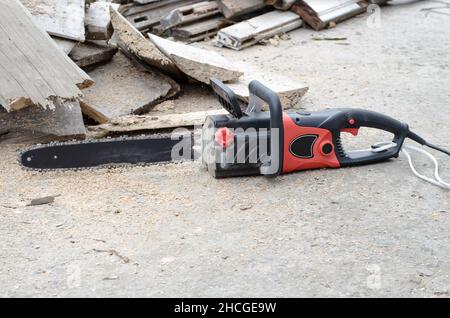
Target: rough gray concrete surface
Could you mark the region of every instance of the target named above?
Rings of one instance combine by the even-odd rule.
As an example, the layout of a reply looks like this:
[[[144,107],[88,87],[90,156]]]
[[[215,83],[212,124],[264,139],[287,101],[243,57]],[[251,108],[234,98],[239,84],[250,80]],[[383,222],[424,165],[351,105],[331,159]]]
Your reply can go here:
[[[321,170],[297,173],[270,180],[261,177],[215,180],[195,163],[125,169],[42,173],[25,171],[16,163],[18,146],[5,145],[0,147],[0,296],[84,296],[267,297],[325,296],[350,297],[379,296],[450,297],[450,193],[423,182],[412,175],[405,158],[367,167],[337,170]],[[417,3],[383,8],[379,28],[367,27],[368,16],[363,15],[320,33],[305,28],[292,32],[290,40],[280,42],[279,46],[255,46],[242,52],[213,48],[207,43],[200,44],[232,58],[302,79],[310,84],[311,89],[300,107],[313,110],[329,107],[360,107],[383,112],[409,123],[414,130],[438,144],[450,148],[450,23],[449,8],[436,13],[423,9],[445,6],[437,1],[425,1]],[[32,199],[59,194],[53,204],[33,207],[26,206]],[[416,156],[419,170],[431,176],[433,167],[421,156]],[[443,177],[450,179],[449,158],[438,155]],[[343,41],[317,41],[317,38],[347,38]]]

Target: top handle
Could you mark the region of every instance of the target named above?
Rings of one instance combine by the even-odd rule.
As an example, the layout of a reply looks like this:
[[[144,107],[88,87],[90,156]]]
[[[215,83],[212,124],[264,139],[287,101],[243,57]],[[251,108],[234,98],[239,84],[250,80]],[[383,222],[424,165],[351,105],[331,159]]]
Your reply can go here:
[[[270,113],[270,124],[271,128],[270,137],[270,162],[264,164],[260,169],[261,174],[270,177],[274,177],[280,175],[282,172],[284,149],[284,137],[283,114],[282,106],[278,94],[258,81],[252,81],[249,85],[249,90],[251,99],[258,98],[265,102],[269,105]]]

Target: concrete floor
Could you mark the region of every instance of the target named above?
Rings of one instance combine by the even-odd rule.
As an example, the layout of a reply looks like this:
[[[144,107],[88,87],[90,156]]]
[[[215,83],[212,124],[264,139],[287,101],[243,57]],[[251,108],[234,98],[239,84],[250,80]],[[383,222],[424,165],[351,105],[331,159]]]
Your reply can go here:
[[[16,163],[18,145],[0,147],[0,296],[63,296],[247,297],[348,296],[355,297],[376,296],[450,297],[450,193],[423,182],[412,175],[405,158],[374,166],[337,170],[321,170],[290,174],[271,181],[261,177],[214,180],[195,163],[128,169],[41,173],[25,171]],[[422,9],[444,6],[436,1],[424,1],[408,5],[394,6],[383,9],[379,28],[368,27],[367,16],[361,16],[341,24],[337,28],[317,33],[305,28],[291,33],[291,40],[281,42],[279,46],[256,46],[242,52],[215,49],[229,57],[305,80],[312,88],[300,106],[312,110],[328,107],[360,107],[382,112],[409,123],[415,131],[434,142],[450,149],[450,9],[435,13]],[[26,208],[31,198],[61,194],[52,205]],[[438,154],[444,178],[450,179],[450,164],[447,158]],[[417,162],[421,171],[431,174],[431,164],[419,156]],[[316,38],[346,37],[346,41],[320,41]]]

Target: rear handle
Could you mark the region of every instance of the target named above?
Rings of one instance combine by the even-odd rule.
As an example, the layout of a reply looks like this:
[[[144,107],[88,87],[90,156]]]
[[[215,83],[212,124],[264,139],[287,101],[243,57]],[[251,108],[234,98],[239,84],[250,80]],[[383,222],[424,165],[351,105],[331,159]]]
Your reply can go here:
[[[391,158],[398,157],[404,142],[409,133],[409,129],[408,125],[383,114],[371,111],[359,109],[337,109],[335,113],[326,120],[321,126],[328,129],[333,133],[333,137],[338,159],[343,167],[370,164],[387,160]],[[394,137],[392,141],[396,147],[391,147],[383,151],[372,150],[344,153],[345,149],[342,149],[341,141],[340,137],[342,130],[352,128],[358,129],[364,127],[377,129],[392,133]]]

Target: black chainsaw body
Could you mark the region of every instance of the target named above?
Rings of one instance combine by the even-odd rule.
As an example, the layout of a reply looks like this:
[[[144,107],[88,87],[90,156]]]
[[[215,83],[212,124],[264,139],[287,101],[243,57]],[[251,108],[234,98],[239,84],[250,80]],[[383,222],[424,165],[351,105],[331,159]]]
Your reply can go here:
[[[270,176],[301,170],[321,168],[336,168],[370,164],[387,160],[398,156],[409,130],[407,125],[389,117],[375,112],[351,108],[329,109],[317,112],[282,112],[280,100],[275,92],[257,82],[252,82],[250,86],[250,100],[246,111],[239,112],[240,106],[233,92],[223,84],[213,79],[213,86],[222,105],[230,114],[209,116],[206,121],[203,130],[203,161],[212,175],[218,178],[262,174]],[[383,148],[376,146],[366,150],[346,151],[342,145],[341,133],[351,133],[357,135],[361,127],[375,128],[392,133],[394,137],[392,142],[395,146]],[[269,111],[263,111],[263,107],[268,105]]]

